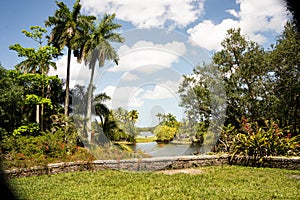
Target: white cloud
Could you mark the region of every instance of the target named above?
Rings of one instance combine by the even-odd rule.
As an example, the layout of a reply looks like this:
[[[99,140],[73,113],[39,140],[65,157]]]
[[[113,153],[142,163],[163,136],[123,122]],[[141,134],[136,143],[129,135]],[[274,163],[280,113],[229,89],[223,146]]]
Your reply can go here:
[[[178,85],[179,84],[174,84],[170,86],[172,87],[168,87],[167,85],[155,85],[155,86],[153,90],[147,90],[143,95],[141,98],[142,99],[149,99],[154,100],[161,99],[172,98],[176,97],[177,94],[176,93],[178,89],[174,90],[174,85]]]
[[[187,31],[190,36],[190,42],[193,44],[198,45],[206,49],[211,50],[220,50],[221,46],[220,44],[221,42],[224,38],[226,34],[226,32],[229,28],[233,28],[238,26],[238,22],[234,20],[230,19],[225,19],[219,24],[215,24],[211,21],[210,20],[206,20],[198,24],[194,27],[190,29]]]
[[[239,11],[240,19],[240,25],[242,29],[245,33],[253,33],[263,31],[275,31],[277,34],[281,31],[284,25],[287,20],[287,16],[286,5],[285,1],[281,0],[237,0],[240,5],[240,13]]]
[[[105,92],[107,95],[111,97],[111,99],[107,104],[109,107],[114,109],[120,107],[128,108],[131,107],[135,107],[135,108],[143,106],[145,100],[155,100],[171,98],[178,98],[178,94],[177,93],[178,89],[179,81],[176,82],[172,81],[166,81],[163,83],[156,84],[155,83],[154,88],[151,89],[146,87],[146,88],[142,86],[113,86],[111,85],[104,88],[101,92]],[[146,86],[148,85],[143,85]]]
[[[121,78],[121,80],[126,81],[134,81],[139,79],[139,77],[135,74],[130,72],[126,72],[126,74],[125,72]]]
[[[109,97],[110,95],[111,99],[107,104],[110,108],[114,109],[120,107],[128,108],[129,107],[139,107],[143,105],[144,103],[144,101],[139,98],[139,97],[144,90],[142,88],[136,87],[131,87],[127,86],[121,87],[112,86],[108,86],[101,92],[105,92]]]
[[[217,51],[221,49],[221,41],[225,38],[226,32],[229,28],[234,28],[241,27],[241,33],[248,35],[250,39],[259,43],[262,44],[268,40],[264,37],[262,33],[267,32],[271,32],[280,33],[283,29],[286,22],[288,18],[285,3],[285,1],[281,0],[236,0],[236,3],[240,5],[240,10],[238,11],[231,9],[225,11],[237,18],[236,20],[230,19],[225,19],[218,24],[216,24],[210,20],[206,20],[199,23],[195,26],[187,31],[193,44],[200,46],[209,50],[217,50]]]
[[[159,27],[163,27],[167,22],[171,22],[171,26],[183,27],[193,22],[202,14],[204,6],[204,0],[161,0],[142,1],[138,0],[101,0],[97,1],[93,0],[82,0],[81,3],[84,10],[89,13],[96,15],[102,15],[105,13],[116,13],[116,17],[124,21],[128,21],[137,27],[142,28]]]
[[[232,15],[237,18],[239,18],[239,13],[234,10],[235,9],[229,9],[227,10],[226,11],[226,12]]]
[[[79,64],[74,56],[72,56],[70,66],[71,66],[70,71],[70,88],[73,88],[76,84],[85,85],[89,80],[90,76],[90,72],[89,67],[84,65],[84,63]],[[57,70],[50,68],[49,75],[56,75],[60,78],[65,80],[66,79],[67,67],[67,56],[65,55],[60,58],[60,59],[56,61],[57,69]]]
[[[118,54],[120,59],[117,67],[113,67],[108,69],[108,71],[115,71],[113,72],[122,71],[129,71],[137,68],[146,66],[151,65],[157,65],[165,67],[170,67],[172,63],[175,63],[179,61],[179,57],[183,55],[186,51],[186,47],[183,43],[175,41],[168,43],[164,44],[155,44],[151,42],[145,41],[138,41],[131,47],[126,45],[122,45],[118,50]]]

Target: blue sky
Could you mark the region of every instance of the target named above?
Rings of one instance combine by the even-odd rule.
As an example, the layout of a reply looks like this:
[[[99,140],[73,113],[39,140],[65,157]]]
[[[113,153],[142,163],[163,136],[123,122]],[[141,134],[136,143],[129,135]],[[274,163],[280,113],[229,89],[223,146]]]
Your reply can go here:
[[[184,115],[184,110],[178,106],[179,98],[177,93],[178,85],[183,74],[190,74],[194,66],[209,61],[213,52],[221,49],[220,43],[225,36],[227,29],[240,27],[243,34],[267,48],[274,42],[276,37],[280,34],[288,17],[284,1],[278,0],[166,0],[151,0],[146,1],[134,0],[81,0],[84,14],[93,14],[100,18],[105,13],[116,13],[118,23],[122,24],[120,31],[126,40],[123,44],[113,44],[120,56],[119,67],[109,62],[102,68],[97,70],[94,80],[98,92],[104,91],[112,97],[112,101],[108,103],[110,107],[115,108],[121,106],[129,109],[136,109],[140,112],[139,126],[149,126],[157,124],[157,120],[154,116],[157,112],[174,113],[179,121]],[[54,0],[11,0],[2,2],[0,46],[0,62],[5,68],[10,69],[22,60],[15,52],[9,50],[7,46],[18,43],[26,47],[33,47],[37,45],[21,33],[21,29],[28,29],[33,25],[43,26],[46,19],[53,14],[57,7]],[[82,84],[86,85],[89,78],[89,69],[82,64],[78,64],[73,58],[71,73],[72,84]],[[58,70],[49,72],[53,75],[56,74],[63,78],[65,77],[66,56],[62,56],[57,62]],[[75,1],[69,0],[63,0],[71,8]]]

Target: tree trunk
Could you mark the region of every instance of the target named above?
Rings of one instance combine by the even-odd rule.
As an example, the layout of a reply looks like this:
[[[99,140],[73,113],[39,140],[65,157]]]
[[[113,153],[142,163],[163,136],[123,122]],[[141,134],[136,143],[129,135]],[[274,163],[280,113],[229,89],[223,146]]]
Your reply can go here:
[[[36,123],[39,124],[40,122],[40,118],[39,116],[40,112],[40,108],[39,110],[40,106],[39,108],[40,105],[36,105]]]
[[[88,88],[87,101],[86,110],[87,108],[86,113],[87,123],[88,137],[89,141],[91,140],[91,136],[90,132],[92,127],[92,123],[91,114],[92,108],[92,104],[93,98],[92,100],[93,94],[93,78],[94,74],[95,66],[92,66],[90,80]]]
[[[70,74],[70,70],[71,54],[71,48],[68,48],[67,65],[67,74],[66,81],[65,98],[64,113],[67,116],[69,116],[69,90]]]
[[[40,126],[42,133],[44,130],[44,118],[43,120],[44,116],[44,105],[42,102],[41,107],[41,121]],[[42,72],[42,99],[43,99],[45,95],[44,94],[44,71],[43,66],[41,70]]]
[[[44,104],[41,104],[41,130],[43,133],[44,129],[44,119],[43,121],[44,113]]]

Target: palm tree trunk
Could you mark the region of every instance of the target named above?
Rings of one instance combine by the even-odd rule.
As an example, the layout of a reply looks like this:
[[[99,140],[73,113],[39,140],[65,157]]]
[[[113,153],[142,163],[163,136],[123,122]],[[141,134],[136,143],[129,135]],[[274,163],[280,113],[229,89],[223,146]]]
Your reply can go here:
[[[69,116],[69,90],[70,74],[70,70],[71,54],[71,48],[68,48],[67,65],[67,71],[66,84],[66,88],[65,93],[66,91],[65,98],[64,113],[67,116]]]
[[[92,123],[91,115],[92,105],[93,89],[93,79],[95,68],[95,66],[92,66],[90,80],[88,88],[87,102],[86,113],[86,117],[88,121],[87,122],[88,136],[90,142],[91,136],[90,138],[90,134]]]

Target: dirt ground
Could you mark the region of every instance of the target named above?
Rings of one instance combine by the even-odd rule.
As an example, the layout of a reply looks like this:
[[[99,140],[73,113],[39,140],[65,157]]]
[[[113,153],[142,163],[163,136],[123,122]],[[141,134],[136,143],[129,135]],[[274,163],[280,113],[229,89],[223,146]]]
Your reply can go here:
[[[201,174],[205,173],[203,171],[199,169],[188,168],[186,169],[179,169],[169,170],[165,170],[157,171],[157,173],[161,173],[171,175],[179,173],[191,174],[192,175]]]

